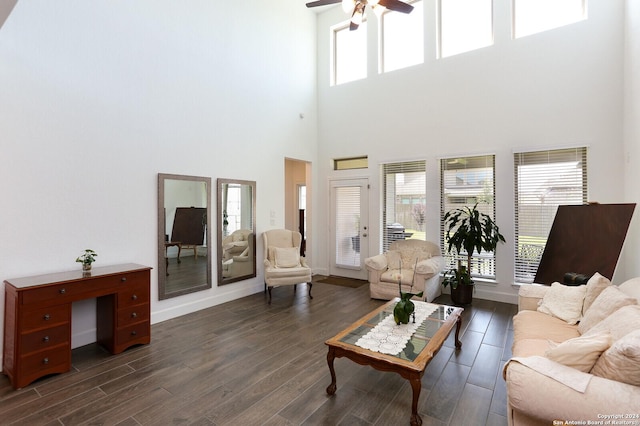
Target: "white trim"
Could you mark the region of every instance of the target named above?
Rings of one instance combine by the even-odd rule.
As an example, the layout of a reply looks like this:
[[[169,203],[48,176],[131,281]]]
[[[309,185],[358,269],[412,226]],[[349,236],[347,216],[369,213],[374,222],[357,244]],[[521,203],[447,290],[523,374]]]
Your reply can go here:
[[[578,144],[556,145],[550,145],[537,147],[527,148],[523,148],[519,149],[515,148],[512,150],[512,154],[517,154],[537,152],[548,151],[555,151],[569,149],[589,148],[591,145],[584,143],[586,144]]]

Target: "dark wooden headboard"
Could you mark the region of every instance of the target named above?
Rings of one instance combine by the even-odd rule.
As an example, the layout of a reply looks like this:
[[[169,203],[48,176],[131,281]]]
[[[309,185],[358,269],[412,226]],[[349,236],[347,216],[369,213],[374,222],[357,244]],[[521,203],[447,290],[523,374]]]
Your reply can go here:
[[[177,206],[172,229],[171,241],[180,241],[184,245],[194,245],[199,246],[204,244],[204,240],[207,221],[207,209],[195,207],[178,207]]]
[[[606,277],[612,279],[636,204],[589,204],[585,205],[577,205],[559,206],[536,275],[534,283],[549,284],[556,282],[563,282],[563,275],[568,272],[573,272],[590,276],[597,272]]]

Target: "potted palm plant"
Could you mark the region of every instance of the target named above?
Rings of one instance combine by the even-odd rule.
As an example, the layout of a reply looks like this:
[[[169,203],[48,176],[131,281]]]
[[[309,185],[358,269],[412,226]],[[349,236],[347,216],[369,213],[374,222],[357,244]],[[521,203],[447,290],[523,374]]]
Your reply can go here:
[[[477,209],[478,202],[472,207],[467,206],[448,211],[443,218],[445,233],[445,239],[448,243],[448,251],[454,250],[459,255],[467,255],[466,265],[458,259],[457,267],[445,272],[442,286],[451,286],[451,293],[452,301],[456,304],[471,304],[474,282],[471,276],[471,261],[475,252],[480,253],[484,251],[493,253],[500,242],[504,244],[505,240],[496,223],[490,217]]]

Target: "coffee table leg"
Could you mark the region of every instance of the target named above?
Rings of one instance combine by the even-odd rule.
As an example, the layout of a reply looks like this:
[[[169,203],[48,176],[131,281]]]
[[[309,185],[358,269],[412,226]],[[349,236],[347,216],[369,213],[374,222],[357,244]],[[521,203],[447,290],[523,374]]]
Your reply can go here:
[[[327,356],[327,361],[329,368],[331,376],[332,381],[330,385],[326,389],[327,395],[331,395],[335,394],[336,390],[336,376],[334,368],[335,350],[333,347],[330,347]]]
[[[412,412],[410,422],[410,426],[418,426],[422,425],[422,420],[418,413],[418,405],[419,397],[421,390],[421,379],[418,375],[417,377],[412,377],[409,379],[412,389],[413,393],[412,408]]]
[[[455,345],[456,349],[461,349],[462,344],[460,340],[459,339],[459,334],[461,326],[461,318],[459,315],[456,322],[455,341]]]

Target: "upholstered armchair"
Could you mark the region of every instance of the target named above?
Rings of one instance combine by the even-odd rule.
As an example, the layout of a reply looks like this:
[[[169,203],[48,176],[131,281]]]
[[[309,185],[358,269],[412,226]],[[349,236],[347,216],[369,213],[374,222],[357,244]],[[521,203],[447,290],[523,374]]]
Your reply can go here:
[[[249,246],[249,242],[252,238],[252,231],[247,229],[238,229],[222,239],[223,261],[231,259],[234,256],[242,254]]]
[[[252,232],[248,230],[248,233],[242,233],[242,240],[225,244],[225,240],[232,236],[227,236],[223,242],[223,258],[222,262],[223,272],[223,278],[251,275],[254,273],[254,257],[255,253],[254,242],[254,237]],[[243,230],[239,230],[234,232],[234,234],[241,231]],[[237,254],[243,247],[245,249]]]
[[[300,246],[302,238],[299,232],[282,229],[276,229],[263,232],[265,279],[265,291],[268,291],[268,300],[271,304],[271,294],[272,288],[280,286],[293,285],[295,290],[298,283],[307,283],[309,297],[312,298],[311,293],[311,270],[307,264],[305,258],[300,255]]]
[[[365,265],[368,271],[371,298],[389,300],[399,296],[398,281],[398,276],[401,276],[401,287],[403,292],[418,293],[422,291],[424,300],[431,302],[442,293],[438,275],[444,269],[445,263],[439,246],[431,242],[411,239],[409,240],[399,240],[391,243],[388,252],[365,259]]]

